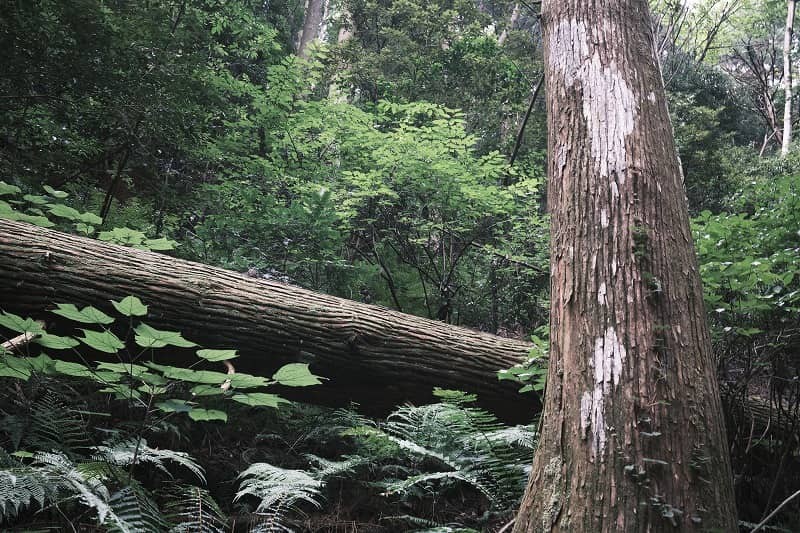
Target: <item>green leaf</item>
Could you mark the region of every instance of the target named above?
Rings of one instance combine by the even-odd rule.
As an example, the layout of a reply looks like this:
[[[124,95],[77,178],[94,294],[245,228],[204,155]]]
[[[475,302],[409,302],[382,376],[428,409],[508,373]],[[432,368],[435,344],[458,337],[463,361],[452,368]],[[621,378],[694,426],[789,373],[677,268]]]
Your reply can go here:
[[[62,218],[64,218],[75,221],[81,220],[81,213],[75,209],[71,207],[61,204],[50,204],[49,212],[53,215]]]
[[[146,316],[148,311],[147,306],[142,303],[140,299],[134,296],[127,296],[119,302],[112,300],[110,301],[117,311],[124,315],[129,317],[136,316]]]
[[[321,384],[320,377],[311,373],[307,364],[303,363],[291,363],[282,367],[273,375],[273,379],[283,386],[297,387]]]
[[[226,374],[219,372],[196,370],[171,366],[161,365],[154,363],[144,363],[150,368],[156,370],[162,373],[166,378],[195,383],[219,385],[225,382],[230,377]]]
[[[21,458],[26,459],[32,458],[36,456],[36,454],[32,452],[24,451],[20,450],[12,453],[10,455]]]
[[[135,342],[140,346],[146,348],[160,348],[169,345],[187,348],[197,346],[196,344],[183,338],[180,332],[158,330],[142,322],[134,329],[135,333]]]
[[[41,227],[47,228],[55,226],[55,224],[43,216],[35,216],[22,213],[13,210],[7,203],[0,201],[0,217],[10,220],[25,222]],[[10,209],[5,209],[6,205]]]
[[[231,385],[235,388],[255,388],[265,386],[269,384],[269,381],[264,377],[247,374],[234,373],[226,376],[231,381]]]
[[[0,196],[18,194],[21,192],[20,188],[16,186],[8,184],[4,181],[0,181]]]
[[[193,387],[190,391],[193,396],[210,396],[221,395],[225,393],[219,385],[207,385],[197,385]]]
[[[148,249],[154,251],[163,251],[172,250],[176,248],[177,242],[163,238],[159,238],[157,239],[148,239],[144,241],[143,245]]]
[[[44,185],[43,188],[48,194],[55,198],[59,199],[63,199],[68,197],[68,193],[64,192],[65,191],[56,190],[52,187],[48,185]]]
[[[135,377],[139,377],[149,372],[148,368],[144,366],[135,364],[127,363],[98,362],[97,369],[101,370],[105,370],[123,375],[130,375]]]
[[[23,196],[24,200],[32,204],[37,205],[46,205],[50,201],[46,197],[38,195],[33,195],[27,194]]]
[[[87,306],[80,310],[73,304],[57,304],[58,308],[50,312],[76,322],[92,324],[101,324],[106,325],[114,322],[114,318],[107,315],[101,311],[91,306]]]
[[[156,403],[156,407],[165,412],[184,412],[188,413],[192,411],[192,406],[186,403],[186,401],[178,399],[169,399],[164,401]]]
[[[110,242],[127,246],[139,245],[145,240],[145,234],[141,232],[127,228],[114,228],[110,231],[104,231],[99,234],[98,240]]]
[[[31,366],[25,358],[10,356],[5,356],[0,359],[0,377],[10,377],[27,381],[31,375],[32,371]]]
[[[95,226],[88,225],[82,222],[75,223],[75,228],[77,232],[83,235],[88,236],[92,235],[95,231]]]
[[[134,399],[141,399],[141,394],[137,390],[126,384],[111,384],[111,385],[100,390],[101,393],[112,393],[116,399],[128,401]]]
[[[84,333],[84,337],[79,339],[84,343],[97,350],[106,353],[116,353],[125,347],[124,343],[115,335],[111,332],[107,331],[99,332],[90,330],[82,329]]]
[[[73,348],[79,345],[78,341],[71,337],[64,337],[50,334],[43,332],[40,337],[35,340],[35,342],[46,348],[58,350],[64,350]]]
[[[42,325],[30,318],[23,318],[12,313],[4,312],[0,315],[0,326],[2,326],[13,331],[24,334],[25,333],[40,334],[44,332]]]
[[[195,421],[220,421],[227,422],[228,417],[226,412],[218,410],[210,410],[199,408],[195,408],[189,412],[189,417]]]
[[[99,216],[89,212],[85,212],[80,214],[78,220],[84,223],[92,225],[98,225],[102,224],[103,220]]]
[[[236,350],[202,349],[197,351],[198,356],[209,361],[216,362],[232,359],[238,357]]]
[[[259,406],[277,408],[282,403],[290,403],[289,401],[274,394],[264,393],[240,393],[232,396],[232,400],[250,406]]]
[[[58,373],[75,377],[93,377],[94,375],[92,370],[82,364],[67,361],[55,360],[54,370]]]

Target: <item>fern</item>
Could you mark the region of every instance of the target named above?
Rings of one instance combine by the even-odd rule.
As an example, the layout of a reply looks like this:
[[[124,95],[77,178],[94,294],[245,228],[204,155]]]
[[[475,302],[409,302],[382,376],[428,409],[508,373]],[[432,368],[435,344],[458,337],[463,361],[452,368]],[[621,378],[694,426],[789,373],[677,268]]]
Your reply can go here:
[[[216,502],[206,490],[195,486],[178,486],[167,493],[168,502],[165,508],[166,517],[172,526],[169,530],[170,533],[222,533],[226,525],[226,518]]]
[[[303,471],[285,469],[265,463],[257,463],[252,465],[237,477],[241,480],[238,491],[234,498],[235,502],[247,497],[255,498],[259,502],[255,510],[258,519],[251,527],[252,532],[292,531],[287,524],[291,513],[302,513],[301,504],[307,504],[320,509],[322,482]]]
[[[382,482],[386,494],[405,494],[418,485],[428,486],[456,481],[468,484],[486,496],[491,505],[498,507],[512,506],[522,493],[536,438],[532,428],[524,426],[509,428],[500,423],[492,414],[471,405],[475,400],[475,396],[453,391],[436,390],[436,394],[445,402],[419,407],[405,406],[392,413],[383,427],[360,427],[354,434],[373,440],[384,440],[405,452],[418,468],[417,472],[400,479],[390,479]],[[418,470],[429,470],[430,461],[439,466],[434,472]]]
[[[155,504],[142,488],[135,484],[131,484],[112,494],[108,502],[110,509],[108,520],[110,532],[129,533],[157,533],[166,530],[166,522]]]
[[[139,464],[148,463],[167,474],[172,475],[165,465],[165,461],[169,461],[185,467],[205,483],[204,469],[196,463],[194,459],[186,453],[172,450],[152,448],[148,446],[145,439],[130,439],[109,445],[96,447],[97,457],[110,464],[123,467]]]

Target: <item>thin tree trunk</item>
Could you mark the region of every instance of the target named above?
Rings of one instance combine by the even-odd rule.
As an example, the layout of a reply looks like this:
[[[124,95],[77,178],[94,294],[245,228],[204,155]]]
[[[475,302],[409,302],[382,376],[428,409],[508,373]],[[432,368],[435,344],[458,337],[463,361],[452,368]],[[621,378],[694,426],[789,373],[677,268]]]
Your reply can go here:
[[[592,532],[737,531],[732,476],[698,268],[693,247],[680,165],[673,139],[646,0],[545,0],[542,5],[549,140],[549,198],[551,217],[551,346],[543,428],[530,479],[513,531]]]
[[[788,154],[792,138],[792,55],[793,33],[793,25],[796,6],[795,0],[788,0],[787,16],[783,49],[784,87],[785,101],[784,105],[783,132],[781,154],[783,158]]]
[[[313,371],[330,379],[324,385],[296,391],[305,401],[322,404],[346,405],[351,401],[359,403],[369,412],[385,412],[405,402],[427,403],[433,400],[432,391],[435,386],[477,393],[482,404],[512,422],[531,421],[537,407],[536,399],[517,394],[518,384],[497,380],[496,372],[526,359],[531,347],[529,343],[478,332],[369,305],[338,298],[271,281],[252,279],[240,274],[155,253],[117,246],[0,218],[0,309],[18,314],[58,321],[58,316],[43,312],[55,303],[93,305],[111,313],[109,299],[119,300],[130,293],[139,297],[151,307],[146,321],[155,327],[182,331],[186,337],[207,347],[239,349],[241,357],[235,361],[237,371],[267,375],[286,362],[309,362]],[[168,364],[196,362],[193,352],[169,352]]]
[[[519,3],[515,3],[511,14],[510,19],[507,25],[502,31],[498,38],[498,44],[502,47],[507,39],[510,31],[513,31],[520,17],[521,9]]]
[[[308,0],[305,15],[303,28],[299,40],[297,52],[297,56],[308,57],[308,48],[311,43],[320,38],[323,22],[324,9],[325,5],[323,0]]]

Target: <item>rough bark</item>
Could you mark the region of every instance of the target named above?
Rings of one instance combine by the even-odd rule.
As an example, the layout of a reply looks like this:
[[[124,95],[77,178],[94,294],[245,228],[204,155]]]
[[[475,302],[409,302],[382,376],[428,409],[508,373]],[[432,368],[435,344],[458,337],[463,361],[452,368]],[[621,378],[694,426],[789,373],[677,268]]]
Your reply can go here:
[[[671,129],[646,0],[545,0],[542,5],[550,159],[548,164],[551,222],[551,332],[550,365],[542,433],[529,482],[514,531],[600,532],[737,531],[732,478],[714,364],[680,168]]]
[[[496,372],[527,358],[529,344],[322,294],[158,254],[113,245],[0,218],[0,308],[18,314],[41,317],[51,322],[59,317],[42,311],[55,303],[89,304],[110,311],[109,298],[118,300],[129,294],[137,295],[151,307],[147,322],[155,327],[178,330],[196,342],[211,348],[237,348],[242,356],[234,361],[238,371],[268,375],[287,362],[307,362],[315,373],[330,379],[324,385],[301,390],[302,398],[312,403],[343,405],[356,401],[369,413],[385,412],[404,402],[430,403],[434,386],[476,392],[483,404],[512,422],[530,421],[537,406],[533,398],[517,394],[518,384],[497,381]],[[196,360],[192,353],[168,352],[169,364]]]
[[[308,0],[305,12],[304,23],[300,36],[297,51],[297,55],[303,57],[308,57],[308,46],[314,41],[319,39],[322,31],[324,10],[325,5],[324,0]]]
[[[784,39],[783,54],[783,58],[784,78],[783,76],[785,101],[784,106],[783,131],[781,154],[784,158],[788,153],[792,139],[792,86],[793,82],[792,69],[792,53],[793,27],[796,4],[795,0],[788,0],[787,16]]]

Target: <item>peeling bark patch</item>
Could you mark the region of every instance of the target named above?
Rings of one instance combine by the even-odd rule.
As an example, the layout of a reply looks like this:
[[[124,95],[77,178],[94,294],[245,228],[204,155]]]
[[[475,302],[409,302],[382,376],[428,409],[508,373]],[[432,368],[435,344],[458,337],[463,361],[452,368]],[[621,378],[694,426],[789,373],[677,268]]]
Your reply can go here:
[[[594,388],[591,395],[587,392],[582,396],[581,405],[581,428],[584,434],[588,433],[591,437],[591,448],[593,457],[605,450],[606,441],[605,400],[614,386],[618,385],[623,365],[627,355],[626,350],[620,341],[613,326],[608,327],[603,336],[596,338],[591,362],[594,376]]]
[[[590,36],[590,31],[584,22],[572,19],[561,21],[550,38],[548,63],[553,71],[561,74],[567,87],[579,85],[582,90],[583,100],[582,110],[591,143],[591,154],[600,175],[604,177],[616,175],[621,185],[625,179],[624,171],[627,167],[627,157],[625,145],[626,137],[633,131],[637,108],[633,93],[614,59],[604,65],[598,50],[591,51],[589,41],[603,42],[613,34],[614,29],[607,24],[594,30],[606,34]]]
[[[606,305],[606,296],[607,288],[605,283],[601,283],[598,289],[598,303],[602,306]]]

